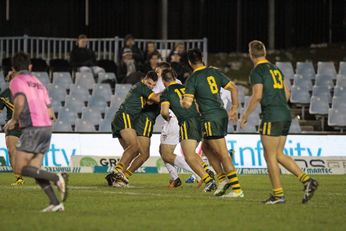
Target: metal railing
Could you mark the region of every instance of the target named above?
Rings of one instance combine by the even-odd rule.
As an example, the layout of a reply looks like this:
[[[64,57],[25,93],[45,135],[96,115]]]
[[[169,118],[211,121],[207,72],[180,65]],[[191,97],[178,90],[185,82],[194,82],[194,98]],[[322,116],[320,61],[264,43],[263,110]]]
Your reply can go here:
[[[52,59],[69,59],[69,55],[71,51],[76,43],[76,39],[72,38],[61,38],[39,37],[33,37],[26,35],[22,36],[14,37],[0,37],[0,61],[4,58],[11,57],[16,53],[20,51],[23,51],[30,54],[32,58],[42,58],[48,62]],[[161,53],[162,57],[166,58],[177,42],[183,42],[186,49],[195,48],[200,48],[203,53],[204,62],[207,63],[207,38],[202,39],[186,40],[163,40],[141,39],[136,39],[136,43],[139,48],[144,51],[147,42],[151,41],[156,43],[157,48]],[[88,47],[95,52],[97,59],[106,59],[113,60],[118,64],[118,56],[119,50],[124,44],[124,39],[117,37],[111,38],[89,38]]]

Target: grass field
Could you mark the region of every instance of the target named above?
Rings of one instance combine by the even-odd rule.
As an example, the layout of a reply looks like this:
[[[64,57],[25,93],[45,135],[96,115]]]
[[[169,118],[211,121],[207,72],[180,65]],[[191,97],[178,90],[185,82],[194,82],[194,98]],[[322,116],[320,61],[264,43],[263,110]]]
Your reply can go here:
[[[24,186],[14,187],[9,184],[13,182],[13,175],[8,173],[1,173],[0,178],[0,231],[15,230],[159,230],[215,230],[219,231],[226,230],[240,231],[245,230],[273,230],[277,231],[286,230],[315,230],[346,230],[346,176],[315,176],[321,184],[314,198],[306,205],[301,205],[302,191],[302,185],[292,176],[282,176],[287,199],[287,203],[283,205],[263,205],[259,202],[266,198],[270,190],[268,176],[239,176],[246,196],[240,199],[228,199],[216,198],[196,188],[196,184],[190,185],[184,183],[182,187],[171,190],[167,188],[167,182],[168,176],[163,174],[136,174],[131,179],[131,188],[119,189],[107,187],[102,174],[70,174],[70,192],[69,197],[65,204],[65,212],[45,214],[38,212],[47,205],[46,197],[31,179],[27,179]],[[181,179],[188,178],[184,174]]]

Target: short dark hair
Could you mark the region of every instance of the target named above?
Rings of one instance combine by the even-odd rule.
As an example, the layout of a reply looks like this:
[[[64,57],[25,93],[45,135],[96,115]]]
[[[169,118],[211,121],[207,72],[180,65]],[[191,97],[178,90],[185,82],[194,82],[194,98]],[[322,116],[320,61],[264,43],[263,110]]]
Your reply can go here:
[[[25,70],[29,70],[29,65],[31,64],[30,57],[29,55],[23,52],[18,52],[20,53],[15,54],[12,59],[12,67],[17,71]]]
[[[199,63],[203,63],[202,58],[202,53],[200,49],[196,48],[188,50],[187,57],[188,55],[188,60],[192,63],[190,64],[194,64],[194,65]]]
[[[167,82],[175,81],[176,79],[176,75],[174,71],[172,70],[165,69],[167,70],[163,70],[162,75],[162,79]]]
[[[172,69],[170,64],[167,62],[163,62],[165,61],[161,62],[158,64],[158,67],[163,70],[171,70]]]
[[[146,78],[152,79],[155,83],[156,82],[158,81],[158,76],[156,72],[154,71],[151,71],[147,72],[147,73],[145,77]]]
[[[148,59],[150,60],[153,56],[158,56],[158,58],[161,58],[161,54],[157,51],[156,51],[152,52],[152,53],[148,55]]]
[[[136,38],[131,34],[127,34],[124,38],[124,40],[125,42],[130,39],[134,39],[133,40]]]
[[[87,35],[83,34],[81,34],[78,36],[78,40],[83,39],[87,39]]]

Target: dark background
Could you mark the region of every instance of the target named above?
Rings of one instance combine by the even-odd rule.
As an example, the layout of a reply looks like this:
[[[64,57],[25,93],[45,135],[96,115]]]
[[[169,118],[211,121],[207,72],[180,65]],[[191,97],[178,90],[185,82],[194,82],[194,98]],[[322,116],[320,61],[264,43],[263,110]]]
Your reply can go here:
[[[89,0],[90,7],[89,16],[89,26],[85,26],[85,0],[10,0],[10,20],[6,22],[5,13],[5,6],[6,0],[0,0],[0,36],[10,36],[21,35],[60,37],[75,37],[84,32],[90,37],[111,37],[118,36],[123,37],[130,32],[139,38],[156,39],[161,38],[161,0]],[[210,52],[229,51],[246,51],[248,42],[253,39],[258,39],[268,43],[268,0],[168,0],[168,39],[187,39],[207,37]],[[346,0],[275,0],[275,48],[280,49],[307,46],[313,43],[330,43],[329,30],[332,30],[331,43],[338,43],[345,42],[346,28]],[[332,21],[329,25],[330,13]],[[332,5],[331,11],[329,7],[331,1]],[[237,47],[237,37],[239,42]]]

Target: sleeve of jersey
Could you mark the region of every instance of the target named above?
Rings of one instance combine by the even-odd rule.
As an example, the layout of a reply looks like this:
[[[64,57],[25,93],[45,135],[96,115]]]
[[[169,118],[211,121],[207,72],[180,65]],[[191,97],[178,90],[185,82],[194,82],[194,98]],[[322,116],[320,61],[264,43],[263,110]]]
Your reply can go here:
[[[150,99],[155,93],[148,87],[144,85],[142,88],[142,96],[143,96],[149,100],[150,100]]]
[[[163,104],[168,104],[169,106],[170,103],[168,97],[167,91],[165,91],[167,90],[163,91],[160,97],[160,102],[161,106]]]
[[[17,79],[12,79],[14,80],[10,81],[10,85],[9,86],[11,93],[14,99],[16,96],[16,95],[22,92],[21,87],[20,81]]]
[[[250,78],[249,78],[251,86],[252,85],[259,84],[263,84],[263,80],[261,76],[255,72],[253,70],[250,74]]]
[[[221,73],[220,73],[219,77],[220,75],[221,86],[225,89],[227,89],[232,83],[232,82],[225,74]]]
[[[186,82],[185,85],[185,92],[184,96],[193,98],[195,93],[195,88],[194,79],[196,79],[191,76]]]

